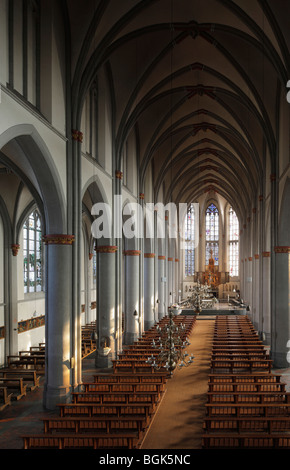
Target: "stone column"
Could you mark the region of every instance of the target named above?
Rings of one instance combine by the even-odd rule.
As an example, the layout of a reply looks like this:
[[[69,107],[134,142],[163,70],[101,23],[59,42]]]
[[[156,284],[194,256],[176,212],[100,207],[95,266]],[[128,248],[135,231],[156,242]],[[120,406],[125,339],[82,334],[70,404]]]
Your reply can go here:
[[[125,256],[125,273],[126,277],[125,286],[125,325],[124,344],[131,344],[139,338],[139,317],[140,313],[139,304],[139,266],[140,250],[128,250],[124,252]]]
[[[7,324],[9,324],[9,341],[5,341],[6,349],[6,356],[11,355],[18,355],[19,351],[18,344],[18,306],[17,299],[18,301],[17,292],[17,257],[20,245],[16,244],[12,244],[11,247],[12,257],[11,255],[8,263],[10,266],[8,271],[8,275],[9,281],[7,287],[9,292],[8,296],[9,298],[9,302],[6,302],[8,313]]]
[[[262,283],[263,287],[261,312],[263,312],[262,318],[261,331],[263,333],[264,337],[265,344],[269,345],[271,341],[271,285],[270,281],[271,277],[271,253],[265,250],[262,254],[262,275],[263,273]]]
[[[155,322],[154,315],[154,303],[155,299],[154,284],[154,271],[155,253],[145,253],[144,256],[144,326],[145,332],[153,326]]]
[[[260,306],[259,302],[260,298],[260,277],[259,254],[255,254],[254,257],[253,264],[254,262],[254,280],[253,299],[254,307],[255,309],[253,315],[253,323],[257,331],[259,331],[259,312]]]
[[[72,244],[74,240],[74,236],[62,234],[58,235],[48,235],[43,238],[46,245],[46,304],[45,333],[46,339],[45,362],[45,380],[43,398],[44,407],[48,409],[55,409],[57,403],[64,403],[70,401],[71,386],[72,376],[77,376],[77,370],[73,375],[73,371],[77,366],[77,357],[78,352],[75,345],[74,332],[74,327],[71,314],[72,310]]]
[[[175,298],[175,302],[178,303],[179,301],[179,297],[180,293],[179,292],[180,288],[179,275],[179,259],[177,258],[175,258],[175,294],[176,292]]]
[[[117,248],[116,246],[106,245],[108,246],[100,246],[96,247],[97,257],[97,343],[97,347],[95,365],[99,368],[108,368],[112,367],[112,359],[115,359],[116,350],[115,349],[115,317],[116,313],[115,308],[116,303],[115,294],[116,285],[115,282],[116,256]]]
[[[159,255],[158,258],[158,320],[162,319],[166,312],[165,305],[165,284],[164,280],[165,274],[165,261],[166,257],[163,255]]]
[[[286,358],[287,356],[288,348],[286,347],[287,343],[290,339],[290,292],[289,277],[290,255],[290,246],[274,246],[275,259],[275,298],[276,302],[274,316],[272,320],[271,351],[271,355],[275,367],[282,368],[290,367]]]
[[[172,257],[168,257],[168,305],[170,306],[173,302],[173,259]]]

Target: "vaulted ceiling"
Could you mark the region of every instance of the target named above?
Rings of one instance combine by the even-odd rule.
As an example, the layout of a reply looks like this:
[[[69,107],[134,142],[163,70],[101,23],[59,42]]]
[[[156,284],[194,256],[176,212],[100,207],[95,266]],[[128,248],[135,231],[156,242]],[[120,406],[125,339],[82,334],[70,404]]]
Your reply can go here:
[[[195,201],[203,194],[210,191],[220,194],[233,204],[240,214],[246,214],[263,190],[266,178],[276,172],[278,132],[277,119],[281,97],[286,95],[286,85],[290,75],[290,2],[281,0],[99,0],[80,2],[66,0],[71,29],[73,101],[73,120],[76,125],[79,120],[84,99],[90,86],[101,71],[105,71],[110,82],[113,100],[116,161],[120,158],[124,143],[131,133],[136,133],[138,140],[141,182],[144,183],[148,167],[154,168],[154,188],[156,198],[161,187],[165,187],[166,197],[176,202]]]

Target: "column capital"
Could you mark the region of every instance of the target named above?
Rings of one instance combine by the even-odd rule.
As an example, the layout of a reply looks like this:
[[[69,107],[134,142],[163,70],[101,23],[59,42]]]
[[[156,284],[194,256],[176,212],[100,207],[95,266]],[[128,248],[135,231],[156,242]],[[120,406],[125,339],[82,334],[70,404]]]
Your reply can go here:
[[[122,180],[123,176],[123,172],[119,171],[121,170],[116,170],[115,173],[115,177],[118,179]]]
[[[17,256],[18,254],[18,253],[20,246],[19,244],[13,244],[11,245],[12,253],[13,256]]]
[[[165,256],[161,255],[159,255],[158,258],[158,260],[164,260],[167,258]]]
[[[275,246],[274,248],[274,252],[277,253],[289,254],[290,252],[290,246]]]
[[[83,142],[83,133],[80,131],[73,129],[72,132],[72,139],[75,141],[77,141],[81,143]]]
[[[115,246],[106,245],[102,246],[95,247],[95,251],[98,253],[115,253],[119,247]]]
[[[276,181],[276,175],[277,174],[273,173],[271,174],[270,175],[270,180],[271,182]]]
[[[155,253],[144,253],[144,258],[154,258],[155,257]]]
[[[179,262],[179,259],[177,258],[175,258],[175,262]]]
[[[72,245],[75,239],[75,237],[74,235],[62,234],[51,234],[43,236],[43,242],[47,245]]]
[[[123,252],[125,256],[139,256],[141,253],[141,251],[139,250],[126,250]]]
[[[265,257],[270,257],[270,254],[272,254],[268,251],[264,251],[263,253],[262,251],[262,256]]]
[[[144,200],[145,195],[143,194],[145,193],[140,193],[139,196],[140,199],[143,200]]]
[[[168,257],[168,261],[173,261],[173,258],[172,257]]]
[[[258,200],[260,201],[258,202],[263,202],[264,196],[263,195],[259,195]]]
[[[259,254],[255,254],[254,257],[257,261],[258,260],[260,255]]]
[[[252,261],[253,258],[252,257],[248,257],[248,260],[251,261]]]

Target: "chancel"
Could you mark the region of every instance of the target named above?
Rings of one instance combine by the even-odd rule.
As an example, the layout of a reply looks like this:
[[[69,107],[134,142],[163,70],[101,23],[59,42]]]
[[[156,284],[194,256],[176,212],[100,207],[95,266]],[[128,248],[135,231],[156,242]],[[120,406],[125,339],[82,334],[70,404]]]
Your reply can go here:
[[[0,449],[102,449],[109,460],[111,450],[246,448],[290,448],[289,352],[290,330],[289,292],[290,274],[290,111],[289,94],[290,72],[290,1],[269,0],[69,0],[0,0]],[[108,461],[130,465],[131,461]]]

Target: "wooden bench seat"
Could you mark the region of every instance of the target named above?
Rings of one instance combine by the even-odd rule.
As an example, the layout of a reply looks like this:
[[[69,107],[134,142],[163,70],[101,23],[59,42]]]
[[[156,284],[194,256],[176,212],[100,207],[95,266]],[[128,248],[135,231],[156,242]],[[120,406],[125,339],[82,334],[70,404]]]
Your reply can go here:
[[[24,356],[28,356],[45,357],[45,352],[44,350],[40,350],[36,349],[38,350],[32,350],[34,351],[28,350],[27,351],[25,350],[19,351],[19,355],[20,357]]]
[[[223,373],[209,374],[208,377],[209,383],[276,383],[281,382],[281,374],[269,374],[264,372],[258,373],[252,373],[224,374]]]
[[[285,392],[286,383],[266,383],[261,383],[208,383],[208,393],[214,392],[216,393],[225,392],[229,392],[233,393],[238,392],[277,392],[277,391],[286,393]]]
[[[86,432],[104,432],[109,433],[120,432],[135,432],[138,437],[141,437],[142,432],[149,426],[149,417],[134,417],[133,415],[128,417],[125,416],[121,418],[112,416],[107,416],[106,418],[100,417],[92,417],[88,418],[82,417],[67,417],[43,418],[44,428],[44,433],[57,432],[63,432],[67,431],[79,433]]]
[[[116,360],[126,360],[137,359],[140,361],[145,361],[149,358],[147,357],[156,357],[159,355],[160,351],[156,350],[152,353],[148,353],[141,351],[143,352],[137,352],[132,350],[132,352],[128,352],[120,353],[118,355],[118,359]]]
[[[9,368],[13,367],[18,368],[30,368],[37,369],[39,374],[42,375],[44,374],[45,358],[45,357],[34,355],[21,355],[23,356],[17,355],[10,355],[12,356],[8,356],[8,366]]]
[[[256,359],[265,358],[269,359],[269,355],[267,351],[257,351],[251,352],[245,351],[241,352],[231,351],[224,351],[220,352],[213,352],[211,356],[212,359],[216,359],[220,358],[223,359],[227,358],[232,359],[240,359],[249,358],[251,359],[258,358]]]
[[[220,369],[228,369],[232,372],[235,369],[246,369],[251,371],[257,369],[268,370],[269,374],[271,372],[272,360],[268,359],[228,359],[211,359],[211,370]]]
[[[263,351],[267,351],[263,345],[235,345],[237,344],[231,345],[223,345],[215,344],[217,345],[213,345],[212,350],[213,353],[226,351],[227,352],[241,352],[245,351],[250,352]]]
[[[91,435],[83,434],[48,434],[24,436],[24,449],[43,449],[47,448],[64,449],[76,449],[80,448],[87,449],[89,448],[94,449],[119,449],[123,448],[128,449],[133,449],[136,445],[138,441],[134,433],[127,433],[126,435],[112,434],[108,436],[108,434],[95,434]]]
[[[263,403],[290,403],[290,394],[282,391],[269,391],[271,392],[263,391],[218,391],[208,392],[207,395],[208,399],[208,403]]]
[[[251,449],[260,448],[269,448],[290,449],[290,435],[283,435],[276,434],[270,435],[268,434],[264,435],[258,434],[256,435],[252,434],[245,435],[239,434],[228,436],[230,435],[218,433],[218,434],[204,435],[202,439],[202,446],[205,448],[216,448],[220,449],[225,448],[244,448]]]
[[[154,368],[151,364],[145,362],[138,359],[123,359],[117,360],[119,359],[115,360],[112,360],[114,373],[115,372],[123,369],[132,371],[132,373],[136,373],[138,371],[143,370],[145,369],[150,370],[151,373],[154,373],[155,369]]]
[[[219,346],[217,347],[222,347],[226,346],[228,348],[235,346],[233,347],[240,347],[244,348],[246,346],[250,347],[254,346],[262,346],[262,343],[261,343],[257,341],[249,341],[249,340],[242,342],[237,340],[233,340],[233,341],[228,339],[228,340],[219,341],[215,341],[213,344],[213,349],[214,351],[214,347]]]
[[[164,384],[162,383],[142,384],[144,383],[110,383],[112,382],[101,384],[97,383],[83,382],[80,386],[83,392],[100,392],[98,393],[105,392],[128,392],[132,393],[141,392],[157,393],[159,396],[164,389]]]
[[[257,403],[236,403],[232,404],[220,403],[205,403],[206,411],[207,416],[230,416],[234,417],[245,416],[264,416],[266,417],[271,416],[275,417],[282,416],[286,416],[290,417],[290,403],[265,403],[261,404]]]
[[[18,377],[22,377],[24,382],[29,390],[32,391],[39,387],[40,375],[37,375],[37,371],[35,370],[29,369],[27,370],[21,369],[5,368],[1,368],[3,369],[0,369],[0,377],[7,378]]]
[[[118,372],[111,374],[106,374],[102,375],[102,374],[93,375],[94,381],[96,383],[125,383],[130,384],[128,383],[134,384],[132,383],[139,384],[137,383],[144,384],[162,384],[164,385],[167,381],[170,375],[166,372],[157,371],[153,373],[143,373],[141,374],[136,372],[134,375],[129,373],[123,372]]]
[[[9,390],[11,391],[12,395],[12,399],[14,399],[18,400],[27,394],[26,393],[27,385],[23,383],[23,378],[21,377],[13,377],[5,378],[1,377],[0,380],[0,386],[4,386]]]
[[[134,392],[136,393],[128,392],[107,392],[73,392],[72,395],[73,403],[89,403],[112,404],[120,403],[127,404],[145,404],[149,403],[153,405],[158,402],[158,394],[154,393]]]
[[[87,416],[85,417],[100,416],[104,417],[111,416],[115,416],[120,418],[124,416],[129,416],[131,415],[146,418],[151,415],[155,412],[155,405],[150,403],[146,404],[139,405],[129,404],[122,404],[102,405],[94,403],[69,403],[64,404],[58,404],[60,411],[60,417],[69,416]]]
[[[237,417],[233,418],[229,417],[205,417],[204,424],[204,430],[207,432],[230,432],[235,431],[239,433],[252,431],[253,432],[257,432],[259,431],[265,433],[281,432],[285,431],[290,432],[290,421],[289,417],[280,416],[279,418],[273,417]]]

